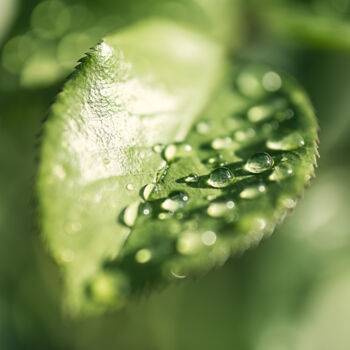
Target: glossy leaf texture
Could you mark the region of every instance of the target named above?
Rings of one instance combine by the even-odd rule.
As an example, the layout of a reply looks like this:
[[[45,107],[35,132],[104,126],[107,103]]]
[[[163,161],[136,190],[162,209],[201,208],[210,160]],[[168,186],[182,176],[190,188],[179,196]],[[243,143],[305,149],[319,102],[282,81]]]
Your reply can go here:
[[[253,64],[238,64],[228,68],[221,48],[194,32],[163,21],[146,21],[131,29],[108,37],[95,47],[66,84],[52,108],[44,131],[38,180],[38,192],[43,233],[51,252],[63,271],[67,306],[72,313],[92,313],[123,306],[128,297],[150,287],[201,274],[216,266],[221,265],[233,254],[240,253],[269,234],[293,207],[314,174],[317,151],[317,125],[311,105],[306,95],[294,80],[267,67]]]

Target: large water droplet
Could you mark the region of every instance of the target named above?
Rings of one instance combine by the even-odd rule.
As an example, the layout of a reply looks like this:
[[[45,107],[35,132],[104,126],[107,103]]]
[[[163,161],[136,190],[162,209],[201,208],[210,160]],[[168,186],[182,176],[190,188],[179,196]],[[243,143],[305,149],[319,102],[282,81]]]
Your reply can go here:
[[[265,153],[257,153],[252,156],[246,163],[244,167],[245,170],[251,173],[256,174],[264,172],[272,168],[274,164],[274,160],[273,159],[269,154],[264,152]]]
[[[144,200],[147,201],[149,200],[152,193],[155,190],[156,186],[155,184],[148,184],[146,185],[145,185],[141,192],[141,195]]]
[[[132,203],[124,209],[122,216],[123,221],[126,226],[131,227],[134,225],[138,215],[139,205],[140,204],[137,200],[136,202]]]
[[[185,192],[175,192],[170,195],[170,197],[166,199],[162,202],[161,207],[163,209],[172,212],[174,212],[182,208],[187,204],[189,200],[189,195]]]
[[[164,159],[168,162],[170,162],[174,160],[176,156],[177,148],[175,144],[170,144],[166,146],[163,153],[164,157]]]
[[[261,195],[266,192],[266,187],[264,184],[260,183],[260,184],[253,185],[246,188],[240,192],[240,197],[246,199],[251,199],[259,197]]]
[[[191,174],[187,176],[184,181],[187,183],[194,183],[198,182],[199,178],[200,177],[196,174]]]
[[[233,174],[229,169],[225,167],[221,167],[216,169],[209,175],[208,184],[213,187],[216,188],[224,188],[228,186],[232,183],[233,183],[235,178]]]
[[[152,254],[150,250],[148,249],[140,249],[135,255],[135,259],[138,263],[143,264],[149,262],[151,260]]]
[[[285,150],[285,151],[298,149],[299,148],[305,145],[305,142],[303,138],[300,134],[296,132],[292,132],[292,133],[286,135],[278,136],[272,138],[267,141],[266,145],[269,149],[274,150]]]

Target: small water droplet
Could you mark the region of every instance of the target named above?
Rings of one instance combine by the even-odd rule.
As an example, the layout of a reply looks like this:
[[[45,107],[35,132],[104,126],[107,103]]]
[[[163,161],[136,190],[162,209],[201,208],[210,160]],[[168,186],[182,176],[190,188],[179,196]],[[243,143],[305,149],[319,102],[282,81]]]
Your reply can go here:
[[[222,167],[215,169],[209,176],[208,183],[209,185],[215,188],[224,188],[228,186],[232,183],[233,183],[235,178],[232,172],[228,168],[224,167]]]
[[[249,158],[244,167],[245,170],[251,173],[256,174],[264,172],[272,168],[274,164],[274,160],[273,159],[269,154],[264,152],[265,153],[258,153],[254,154],[251,158]]]
[[[140,249],[135,255],[135,259],[138,263],[143,264],[149,262],[151,260],[152,254],[150,250],[148,249]]]
[[[249,98],[255,98],[261,96],[263,92],[263,89],[260,82],[257,77],[252,73],[248,71],[243,71],[237,76],[236,83],[238,89],[241,93],[243,95]]]
[[[129,191],[135,190],[134,189],[134,185],[131,183],[130,183],[126,185],[126,189]]]
[[[139,207],[140,203],[138,201],[133,203],[132,203],[124,209],[123,216],[123,221],[126,226],[131,227],[135,224],[138,214]]]
[[[199,247],[200,246],[200,242],[198,234],[190,232],[184,234],[178,239],[176,247],[179,253],[186,255],[194,253]]]
[[[201,240],[203,244],[207,246],[211,246],[214,245],[217,239],[217,238],[216,234],[212,231],[205,231],[201,236]]]
[[[199,178],[200,177],[196,174],[191,174],[187,176],[184,181],[187,183],[194,183],[198,182]]]
[[[144,203],[140,204],[139,210],[140,214],[145,216],[149,216],[151,215],[153,210],[152,206],[148,203]]]
[[[274,171],[270,174],[269,179],[269,180],[274,181],[280,181],[285,179],[286,178],[290,177],[293,173],[293,169],[290,165],[285,163],[278,164],[280,165],[275,166]]]
[[[103,158],[103,163],[106,165],[110,164],[110,159],[106,157]]]
[[[209,133],[211,129],[211,126],[209,122],[203,121],[198,123],[197,122],[196,129],[197,133],[201,135],[204,135]]]
[[[291,209],[295,208],[296,204],[296,200],[295,200],[291,198],[287,197],[288,198],[283,198],[281,201],[283,206],[288,209]]]
[[[214,202],[209,205],[207,209],[207,214],[212,217],[217,218],[222,217],[229,213],[231,210],[235,208],[235,205],[233,201],[228,201],[226,202]]]
[[[280,122],[281,122],[292,119],[295,115],[295,111],[291,108],[286,108],[285,110],[279,111],[275,114],[275,118]]]
[[[152,148],[152,150],[156,153],[161,153],[163,151],[164,147],[164,146],[165,145],[159,143],[155,144]]]
[[[170,144],[166,146],[163,153],[164,157],[164,159],[168,162],[170,162],[174,160],[176,156],[177,148],[175,144]]]
[[[225,137],[223,138],[215,138],[211,143],[211,145],[212,149],[217,150],[219,150],[229,148],[232,143],[232,139],[229,137]]]
[[[151,195],[153,191],[156,187],[156,185],[154,184],[149,184],[145,185],[141,192],[141,195],[144,200],[147,201],[149,200]]]
[[[265,185],[260,183],[260,184],[253,185],[246,188],[240,192],[240,197],[246,199],[252,199],[256,198],[266,192],[266,187]]]
[[[256,133],[254,129],[252,128],[245,128],[243,129],[237,130],[234,134],[234,139],[238,141],[239,142],[244,143],[249,141],[253,139],[254,138]]]
[[[164,220],[169,219],[173,216],[172,215],[171,213],[159,213],[158,218],[160,220]]]
[[[209,194],[211,195],[207,195],[206,198],[207,200],[211,201],[217,198],[218,197],[214,194]]]
[[[269,92],[274,92],[280,89],[282,85],[282,81],[280,75],[275,72],[271,71],[265,73],[262,80],[262,84],[266,91],[267,90]]]
[[[162,202],[161,207],[163,209],[172,212],[174,212],[182,208],[187,204],[189,200],[189,195],[185,192],[175,192],[170,195],[170,197],[166,199]]]
[[[288,103],[286,99],[284,98],[279,98],[273,100],[266,103],[263,103],[252,107],[248,110],[247,115],[248,119],[252,122],[259,122],[267,119],[271,117],[276,113],[281,110],[286,108]]]
[[[269,149],[274,150],[285,150],[285,151],[298,149],[299,148],[305,145],[305,142],[303,138],[300,134],[296,132],[293,132],[286,135],[278,136],[272,138],[267,141],[266,145]]]

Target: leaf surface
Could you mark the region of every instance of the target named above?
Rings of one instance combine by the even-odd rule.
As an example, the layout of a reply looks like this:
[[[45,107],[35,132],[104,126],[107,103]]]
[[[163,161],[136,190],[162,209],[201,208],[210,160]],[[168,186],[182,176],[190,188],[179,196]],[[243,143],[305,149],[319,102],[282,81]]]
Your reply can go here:
[[[127,297],[145,288],[205,272],[260,241],[264,235],[268,235],[293,207],[313,175],[316,154],[317,126],[311,105],[303,90],[290,78],[267,67],[250,64],[235,65],[227,69],[221,48],[196,33],[163,21],[147,21],[125,31],[108,37],[95,47],[65,86],[52,108],[45,128],[38,182],[43,232],[54,257],[63,270],[66,288],[66,303],[72,312],[96,312],[123,305]]]

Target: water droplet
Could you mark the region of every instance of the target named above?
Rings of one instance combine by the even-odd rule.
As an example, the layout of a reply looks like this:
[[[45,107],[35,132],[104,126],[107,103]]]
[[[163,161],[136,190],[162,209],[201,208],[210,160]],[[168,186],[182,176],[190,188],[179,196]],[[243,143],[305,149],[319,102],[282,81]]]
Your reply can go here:
[[[211,246],[215,244],[217,238],[216,234],[212,231],[205,231],[201,236],[201,240],[203,244],[207,246]]]
[[[189,195],[185,192],[175,192],[170,195],[170,197],[164,200],[161,205],[161,208],[168,211],[173,212],[174,212],[182,208],[186,205],[189,200]]]
[[[217,198],[218,197],[214,194],[209,194],[211,195],[207,195],[206,198],[207,200],[211,201]]]
[[[241,143],[247,142],[251,140],[255,137],[255,130],[252,128],[245,128],[243,129],[237,130],[234,134],[234,139],[238,141],[239,142],[243,142]]]
[[[290,165],[285,163],[282,163],[276,166],[275,166],[274,170],[269,177],[269,180],[274,181],[279,181],[284,180],[284,179],[289,177],[293,174],[293,170],[291,166]]]
[[[209,133],[211,129],[211,126],[209,122],[203,121],[201,122],[199,122],[196,126],[196,130],[200,135],[204,135]]]
[[[212,217],[217,218],[222,217],[229,213],[231,210],[235,208],[235,205],[233,201],[228,201],[226,202],[214,202],[209,205],[207,209],[207,214]]]
[[[196,174],[191,174],[187,176],[184,181],[187,183],[194,183],[198,182],[199,178],[200,177]]]
[[[151,260],[152,254],[150,250],[148,249],[140,249],[135,255],[135,259],[138,263],[143,264],[149,262]]]
[[[257,153],[252,156],[246,163],[244,167],[245,170],[251,173],[256,174],[264,172],[272,168],[274,164],[274,160],[273,159],[269,154],[264,152],[265,153]]]
[[[285,109],[288,103],[286,99],[282,98],[278,98],[280,99],[275,99],[266,103],[263,103],[252,107],[248,110],[247,115],[248,119],[252,122],[259,122],[267,119],[271,117],[276,113],[282,109]]]
[[[256,198],[266,192],[266,187],[265,185],[260,183],[260,184],[253,185],[246,188],[240,192],[240,197],[246,199],[251,199]]]
[[[295,208],[296,204],[296,200],[295,200],[291,198],[287,197],[288,198],[283,198],[281,201],[283,206],[288,209],[291,209]]]
[[[133,203],[132,203],[124,209],[123,215],[122,217],[123,221],[126,226],[131,227],[134,225],[138,215],[138,211],[140,203],[137,201]]]
[[[266,73],[265,73],[262,80],[262,84],[265,89],[270,92],[274,92],[280,89],[282,85],[282,81],[280,75],[275,72],[271,71]]]
[[[147,216],[151,215],[153,210],[152,206],[148,203],[142,203],[139,208],[139,211],[141,215]]]
[[[293,132],[286,135],[278,136],[272,138],[267,141],[266,145],[269,149],[276,150],[285,150],[285,151],[298,149],[299,148],[305,145],[305,142],[303,138],[300,134],[296,132]]]
[[[169,219],[173,216],[172,215],[171,213],[159,213],[158,218],[158,219],[163,221],[164,220]]]
[[[125,276],[119,273],[118,274],[100,273],[94,279],[89,286],[89,290],[94,300],[102,304],[113,304],[114,307],[122,306],[125,302],[125,297],[129,289],[129,285]]]
[[[179,253],[186,255],[194,253],[200,246],[200,242],[198,234],[190,232],[191,233],[186,233],[184,234],[178,239],[176,247]]]
[[[126,185],[126,189],[129,191],[135,190],[134,189],[134,185],[131,183],[130,183]]]
[[[170,144],[166,146],[163,153],[164,157],[164,159],[168,162],[170,162],[174,160],[176,155],[177,149],[176,145],[174,144]]]
[[[103,158],[103,163],[106,165],[110,164],[110,159],[106,157]]]
[[[222,138],[215,138],[211,143],[211,147],[216,150],[219,150],[229,148],[232,142],[232,139],[229,137],[226,137]]]
[[[187,277],[187,275],[181,274],[178,273],[173,270],[172,270],[169,272],[173,275],[172,276],[178,279],[183,279]]]
[[[161,153],[163,151],[164,147],[164,145],[160,143],[155,144],[152,148],[152,150],[156,153]]]
[[[155,190],[156,186],[155,184],[148,184],[144,186],[141,192],[141,195],[144,200],[147,201],[149,200],[152,193]]]
[[[246,71],[243,71],[237,76],[236,83],[239,90],[244,96],[251,98],[255,98],[261,96],[263,92],[263,88],[262,88],[261,84],[256,76],[250,72]]]
[[[292,119],[295,115],[295,111],[291,108],[287,108],[287,109],[280,111],[275,114],[275,118],[279,121],[281,122]]]
[[[223,167],[215,169],[209,176],[208,183],[211,187],[217,188],[224,188],[228,186],[233,182],[235,178],[231,171],[227,168],[226,167]]]

